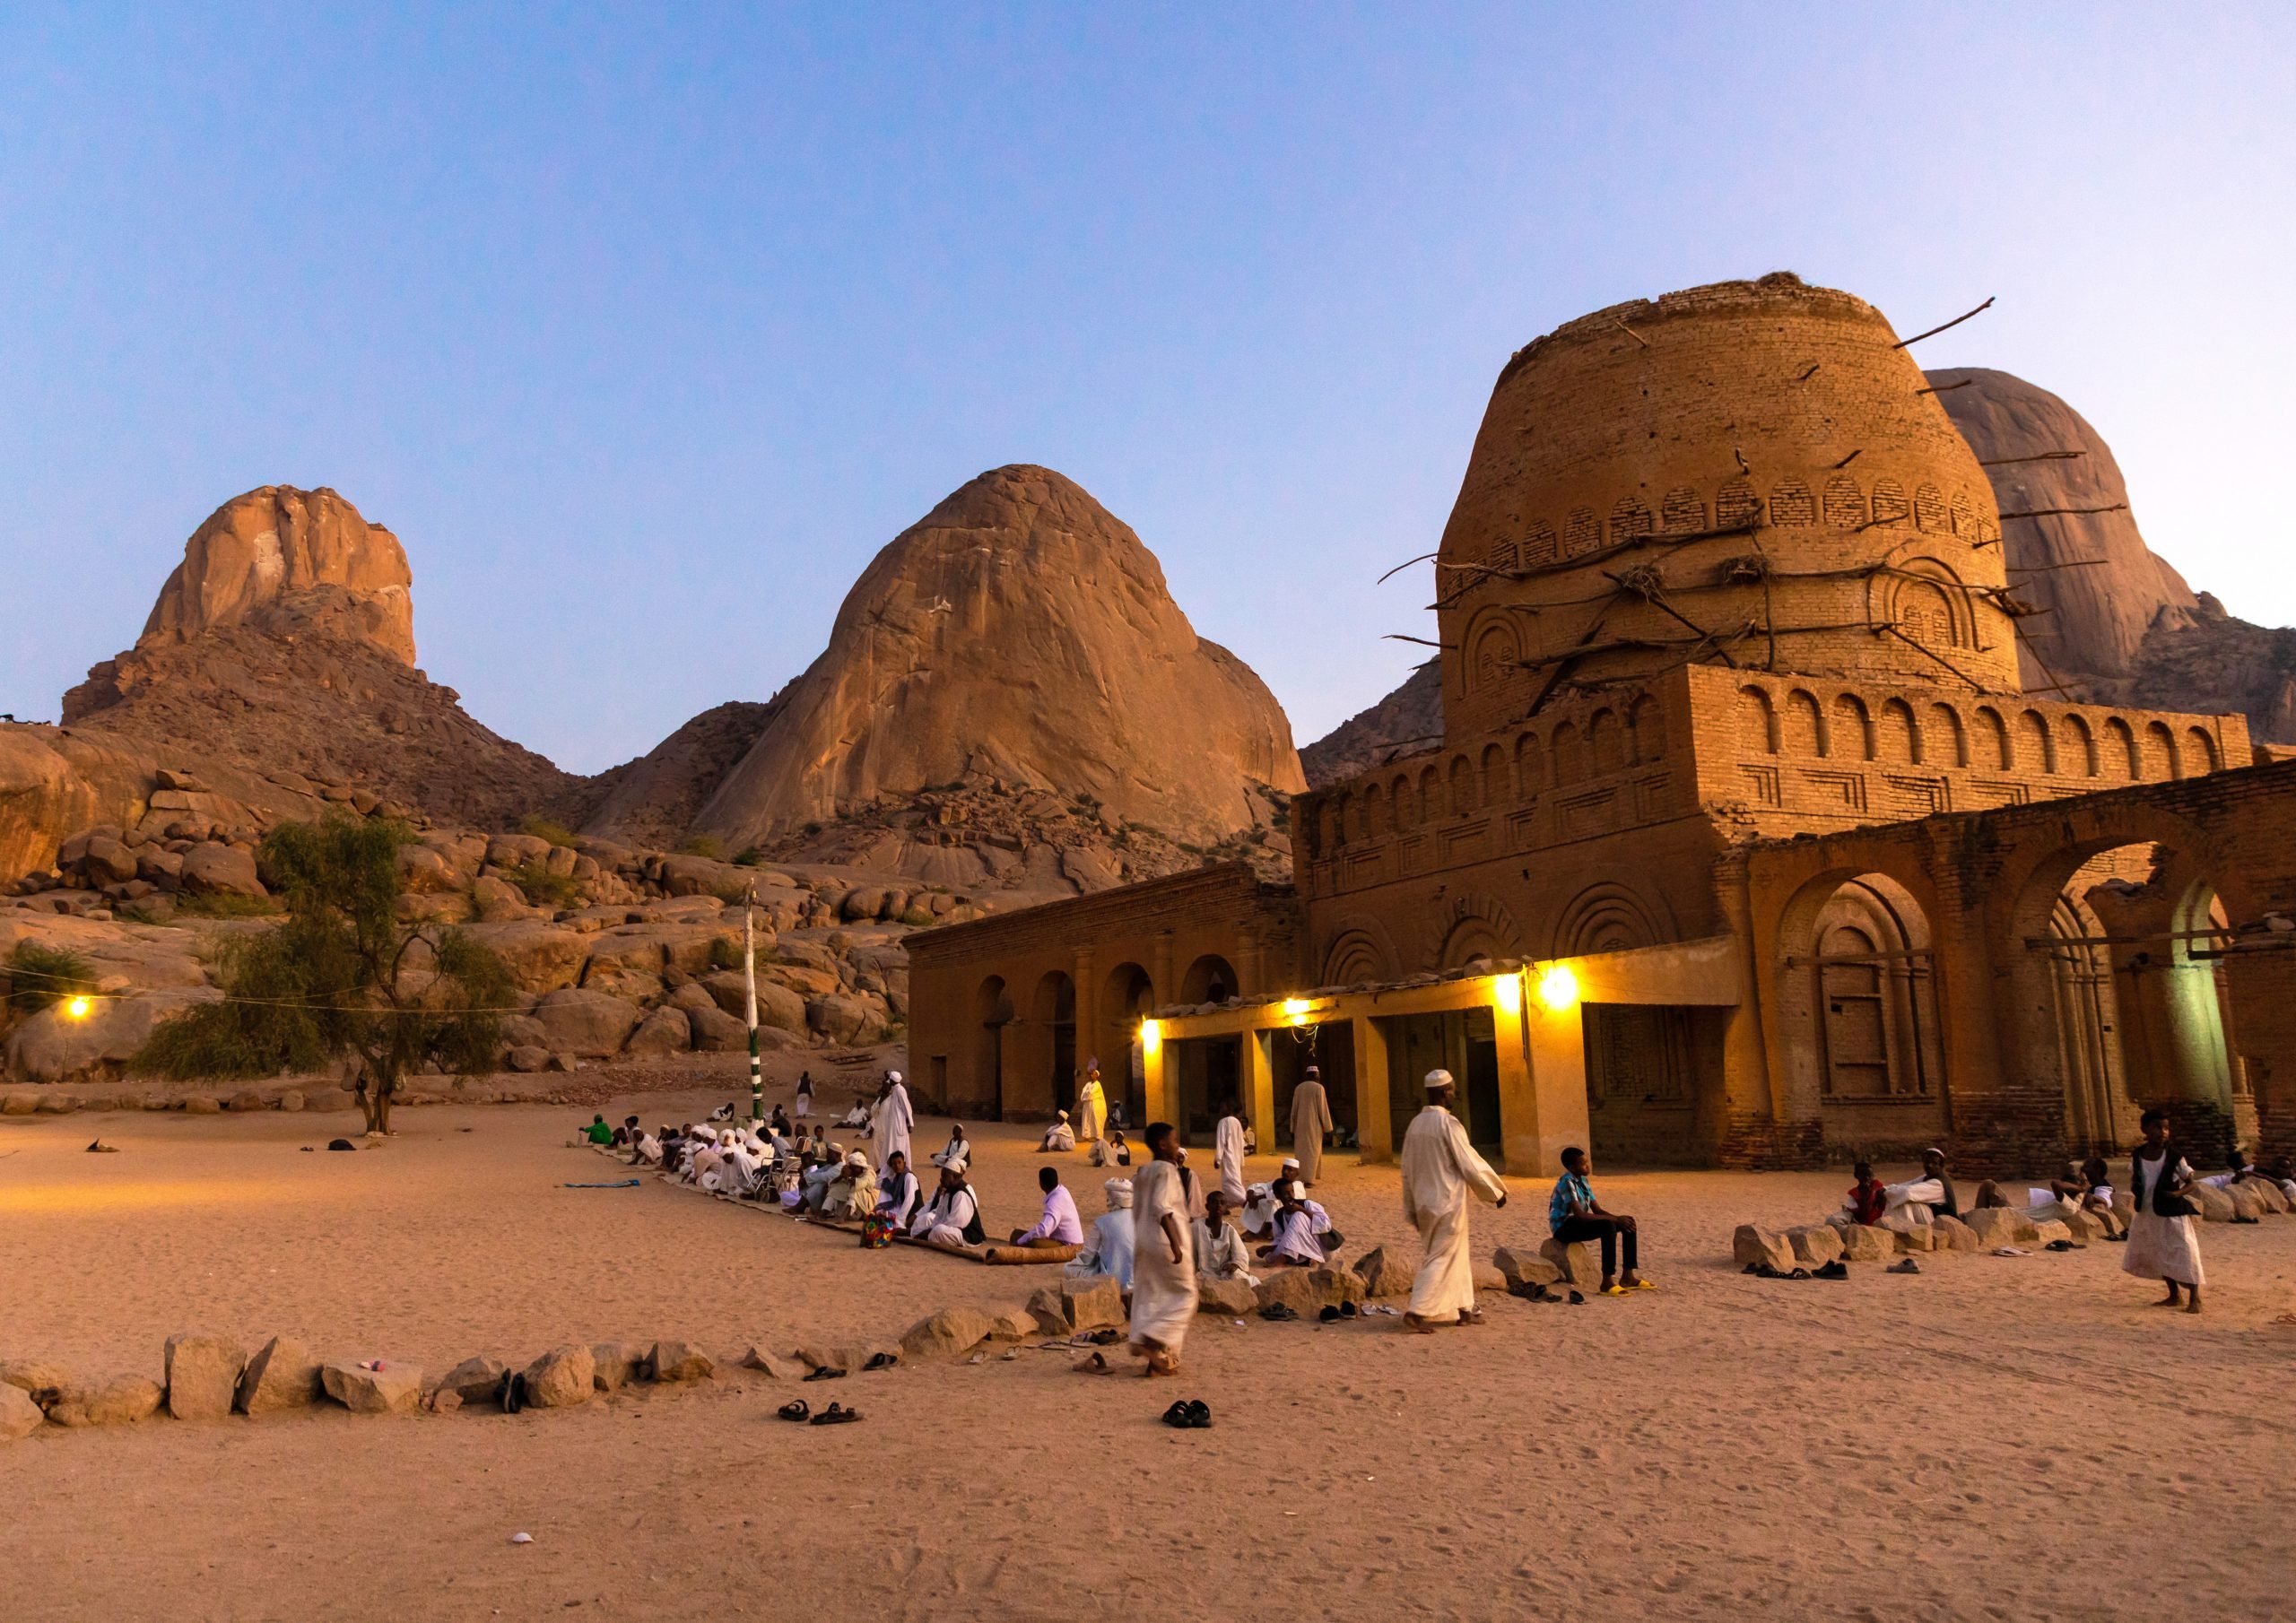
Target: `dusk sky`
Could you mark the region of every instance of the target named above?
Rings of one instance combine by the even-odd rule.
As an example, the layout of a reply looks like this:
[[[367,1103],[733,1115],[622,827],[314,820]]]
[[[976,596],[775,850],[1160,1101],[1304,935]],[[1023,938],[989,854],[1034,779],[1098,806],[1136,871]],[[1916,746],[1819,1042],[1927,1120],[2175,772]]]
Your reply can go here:
[[[1866,296],[1909,334],[1997,296],[1993,310],[1917,350],[1922,364],[1997,366],[2064,395],[2114,447],[2151,545],[2246,619],[2296,621],[2286,484],[2295,369],[2296,7],[1744,5],[1741,6],[822,6],[815,8],[0,7],[0,534],[6,591],[0,710],[52,720],[61,690],[134,638],[187,534],[226,498],[265,482],[333,486],[401,537],[413,561],[421,663],[491,728],[586,772],[630,758],[717,701],[766,697],[819,653],[840,597],[876,550],[954,487],[1000,463],[1046,463],[1081,482],[1153,549],[1193,623],[1262,673],[1305,744],[1396,684],[1422,653],[1382,634],[1430,634],[1425,565],[1377,586],[1380,572],[1436,543],[1494,378],[1512,350],[1570,317],[1618,300],[1781,268]]]

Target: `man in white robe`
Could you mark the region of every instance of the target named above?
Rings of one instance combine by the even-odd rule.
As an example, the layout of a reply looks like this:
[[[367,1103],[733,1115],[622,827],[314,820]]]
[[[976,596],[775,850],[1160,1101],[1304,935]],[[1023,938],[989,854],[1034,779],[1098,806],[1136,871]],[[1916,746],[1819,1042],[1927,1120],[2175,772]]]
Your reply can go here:
[[[961,1175],[944,1168],[941,1174],[940,1188],[912,1221],[909,1231],[911,1237],[950,1249],[962,1249],[980,1233],[977,1199]]]
[[[1503,1209],[1508,1197],[1504,1185],[1474,1149],[1464,1126],[1449,1110],[1456,1093],[1453,1077],[1439,1068],[1424,1078],[1426,1103],[1407,1130],[1402,1151],[1401,1167],[1405,1215],[1420,1233],[1423,1252],[1405,1323],[1416,1332],[1431,1333],[1437,1321],[1477,1324],[1468,1221],[1469,1194]]]
[[[875,1211],[879,1185],[865,1155],[857,1150],[850,1153],[827,1188],[822,1208],[822,1216],[832,1219],[857,1221]]]
[[[1325,1088],[1320,1079],[1319,1068],[1310,1065],[1294,1090],[1292,1102],[1291,1124],[1293,1151],[1299,1161],[1300,1181],[1312,1185],[1319,1177],[1326,1135],[1335,1128]]]
[[[1206,1214],[1193,1226],[1194,1254],[1199,1279],[1235,1280],[1255,1288],[1260,1280],[1249,1271],[1249,1255],[1247,1241],[1230,1220],[1225,1200],[1217,1191],[1206,1195]]]
[[[1040,1152],[1062,1152],[1074,1150],[1077,1142],[1067,1111],[1059,1111],[1055,1123],[1048,1127],[1039,1145]]]
[[[1113,1278],[1126,1290],[1132,1289],[1135,1274],[1135,1241],[1133,1183],[1113,1178],[1104,1183],[1104,1196],[1108,1209],[1087,1233],[1079,1254],[1063,1266],[1065,1276],[1080,1280]]]
[[[879,1168],[888,1166],[891,1154],[898,1152],[908,1158],[911,1152],[910,1134],[915,1117],[900,1071],[889,1072],[873,1116],[873,1133]]]
[[[1231,1099],[1226,1106],[1214,1131],[1214,1167],[1221,1190],[1233,1204],[1242,1204],[1246,1191],[1243,1174],[1246,1148],[1244,1128],[1236,1102]]]
[[[917,1177],[909,1170],[906,1157],[896,1153],[889,1161],[885,1174],[880,1183],[876,1210],[898,1228],[906,1232],[921,1198]]]
[[[1090,1065],[1078,1092],[1075,1122],[1076,1137],[1079,1143],[1091,1143],[1101,1138],[1106,1118],[1105,1096],[1096,1061]]]
[[[1156,1123],[1148,1129],[1147,1141],[1153,1159],[1134,1178],[1135,1255],[1128,1345],[1146,1360],[1150,1375],[1176,1375],[1181,1345],[1199,1304],[1184,1193],[1178,1174],[1177,1134],[1170,1124]]]
[[[961,1124],[952,1124],[950,1140],[942,1150],[935,1153],[929,1159],[937,1167],[952,1167],[961,1172],[968,1171],[970,1159],[970,1147]]]

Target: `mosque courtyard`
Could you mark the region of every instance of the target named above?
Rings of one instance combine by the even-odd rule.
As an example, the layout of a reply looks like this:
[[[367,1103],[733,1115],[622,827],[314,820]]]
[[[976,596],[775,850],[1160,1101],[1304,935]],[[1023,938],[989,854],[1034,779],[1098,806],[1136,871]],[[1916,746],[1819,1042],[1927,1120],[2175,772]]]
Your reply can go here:
[[[434,1372],[480,1352],[517,1366],[562,1343],[682,1337],[718,1358],[719,1378],[691,1387],[641,1387],[570,1410],[363,1418],[330,1407],[283,1418],[59,1429],[0,1447],[13,1556],[7,1617],[148,1619],[1214,1617],[2075,1619],[2126,1610],[2266,1617],[2284,1610],[2296,1532],[2284,1509],[2296,1219],[2205,1228],[2208,1311],[2197,1319],[2151,1310],[2156,1287],[2122,1276],[2118,1246],[2019,1258],[1929,1255],[1918,1278],[1855,1266],[1848,1281],[1761,1281],[1730,1266],[1735,1225],[1812,1221],[1839,1202],[1847,1174],[1595,1173],[1605,1205],[1639,1217],[1652,1292],[1569,1306],[1485,1294],[1485,1324],[1415,1338],[1386,1316],[1326,1325],[1197,1316],[1177,1382],[1078,1376],[1073,1350],[1031,1346],[800,1387],[732,1365],[747,1348],[888,1340],[939,1306],[1015,1307],[1057,1270],[992,1268],[910,1248],[865,1253],[850,1237],[662,1185],[577,1190],[622,1173],[570,1140],[593,1108],[472,1105],[404,1111],[387,1146],[355,1156],[323,1152],[353,1115],[121,1114],[0,1122],[0,1229],[7,1252],[0,1356],[157,1376],[169,1333],[299,1334],[320,1355],[410,1359]],[[1051,1159],[1091,1219],[1105,1176],[1081,1154],[1039,1157],[1034,1127],[968,1124],[991,1231],[1034,1219],[1036,1168]],[[1415,1263],[1394,1171],[1339,1153],[1317,1189],[1353,1257],[1375,1243]],[[1513,1179],[1506,1211],[1474,1210],[1475,1254],[1544,1237],[1546,1186]],[[730,1095],[725,1085],[602,1103],[607,1119],[694,1120]],[[858,1408],[858,1428],[786,1426],[773,1410],[797,1394]],[[1157,1419],[1176,1395],[1205,1399],[1213,1427],[1177,1432]],[[918,1152],[939,1147],[949,1124],[922,1119]]]

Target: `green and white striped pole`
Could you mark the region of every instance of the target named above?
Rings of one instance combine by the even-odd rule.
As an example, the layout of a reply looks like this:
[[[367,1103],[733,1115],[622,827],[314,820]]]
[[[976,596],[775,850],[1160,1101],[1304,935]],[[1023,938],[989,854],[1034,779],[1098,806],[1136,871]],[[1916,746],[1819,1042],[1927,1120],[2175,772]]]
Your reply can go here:
[[[762,1123],[764,1115],[756,991],[753,919],[754,890],[752,885],[745,898],[744,937],[745,1000],[753,1123]]]

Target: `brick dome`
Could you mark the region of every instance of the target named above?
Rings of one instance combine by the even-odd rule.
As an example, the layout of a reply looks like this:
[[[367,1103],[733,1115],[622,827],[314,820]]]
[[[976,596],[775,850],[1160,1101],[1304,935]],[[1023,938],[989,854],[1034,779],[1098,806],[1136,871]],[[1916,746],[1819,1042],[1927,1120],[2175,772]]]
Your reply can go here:
[[[1883,315],[1859,299],[1779,273],[1614,306],[1568,323],[1516,353],[1500,375],[1442,541],[1437,570],[1447,730],[1455,738],[1492,731],[1520,717],[1539,701],[1695,662],[2011,692],[2019,688],[2013,627],[1996,597],[2005,582],[1999,526],[1987,477]]]

